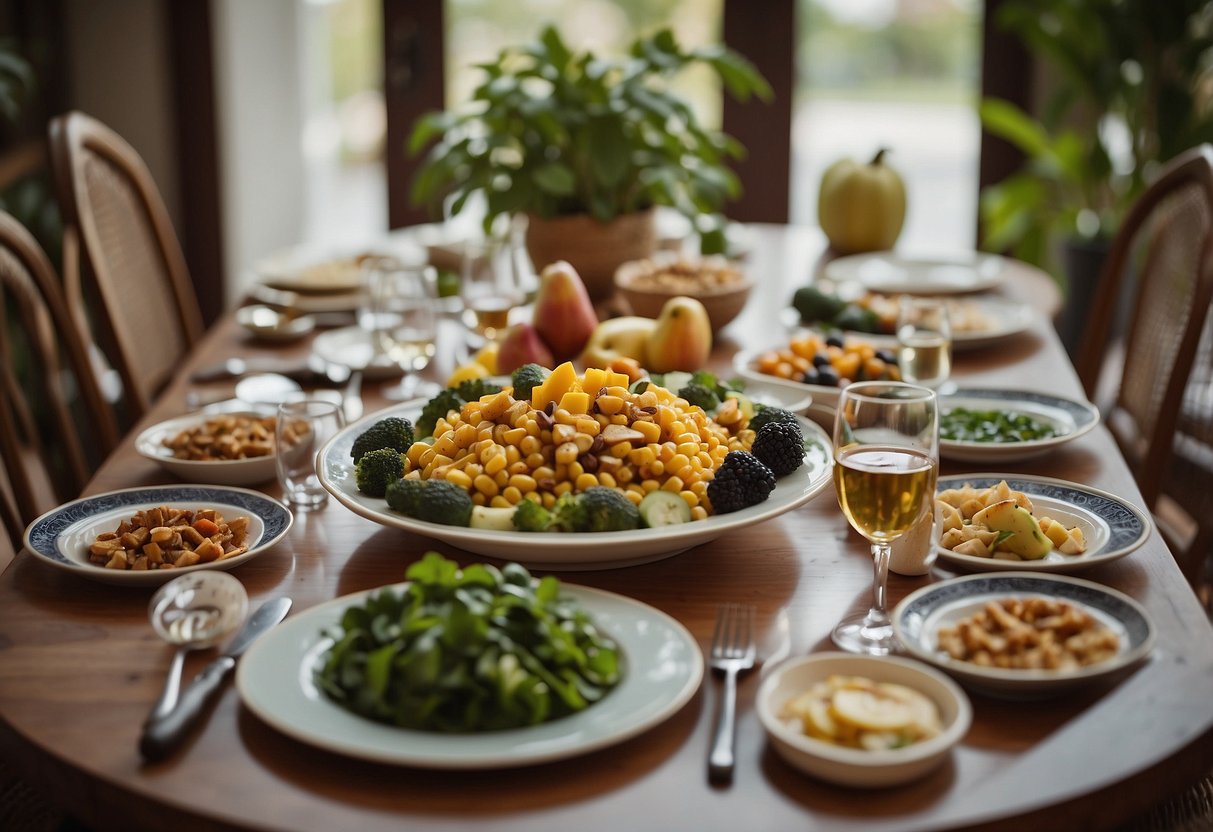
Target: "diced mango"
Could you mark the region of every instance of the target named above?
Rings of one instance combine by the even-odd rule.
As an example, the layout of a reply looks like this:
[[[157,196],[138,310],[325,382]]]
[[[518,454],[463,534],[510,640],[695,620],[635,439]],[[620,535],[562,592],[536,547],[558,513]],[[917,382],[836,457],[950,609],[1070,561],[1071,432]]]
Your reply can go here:
[[[544,409],[549,402],[559,402],[566,392],[570,391],[578,380],[577,374],[571,362],[564,362],[554,369],[551,375],[540,385],[535,388],[532,393],[532,406],[537,409]]]
[[[631,381],[628,375],[624,373],[617,372],[610,370],[606,370],[606,386],[617,386],[625,388],[629,387]]]
[[[607,385],[607,370],[596,368],[587,368],[581,383],[582,391],[592,397],[597,394],[599,390]]]
[[[588,412],[590,401],[590,396],[585,392],[577,392],[571,391],[565,393],[560,400],[559,407],[564,410],[568,411],[570,414],[583,415]]]

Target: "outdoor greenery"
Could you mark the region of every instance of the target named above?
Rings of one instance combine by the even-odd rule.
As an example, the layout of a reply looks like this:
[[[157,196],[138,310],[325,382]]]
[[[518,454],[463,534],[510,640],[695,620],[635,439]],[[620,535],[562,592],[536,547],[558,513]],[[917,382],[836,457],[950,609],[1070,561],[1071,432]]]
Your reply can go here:
[[[683,49],[668,28],[635,40],[626,56],[615,58],[571,50],[554,27],[547,26],[536,44],[502,50],[494,60],[477,65],[486,75],[469,102],[451,110],[427,114],[418,121],[410,141],[410,152],[418,153],[434,142],[413,183],[413,200],[437,207],[450,197],[449,213],[460,214],[473,194],[484,194],[486,230],[498,216],[524,212],[547,218],[586,212],[602,222],[655,205],[670,205],[689,218],[705,238],[720,243],[724,202],[738,194],[741,186],[727,164],[745,151],[733,138],[703,126],[685,100],[670,89],[669,79],[694,64],[710,67],[731,94],[741,100],[771,97],[769,85],[745,58],[720,45]]]
[[[1034,118],[1006,101],[983,101],[980,115],[987,130],[1015,144],[1029,159],[1020,173],[982,192],[981,204],[985,247],[994,250],[1010,250],[1016,257],[1051,267],[1058,239],[1107,237],[1113,232],[1156,168],[1189,147],[1213,139],[1213,4],[1201,0],[1016,0],[1003,5],[997,23],[1016,33],[1049,66],[1055,89],[1040,118]]]

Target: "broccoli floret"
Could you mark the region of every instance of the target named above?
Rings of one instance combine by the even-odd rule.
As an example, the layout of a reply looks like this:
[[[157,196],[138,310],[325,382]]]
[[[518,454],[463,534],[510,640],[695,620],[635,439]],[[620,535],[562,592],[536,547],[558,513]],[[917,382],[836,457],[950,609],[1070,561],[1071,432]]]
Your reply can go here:
[[[550,372],[536,363],[524,364],[515,370],[510,378],[513,388],[513,397],[517,400],[529,401],[534,387],[543,383]]]
[[[393,448],[380,448],[364,453],[355,464],[355,480],[358,490],[372,497],[384,497],[389,485],[402,477],[404,470],[404,458],[400,452]]]
[[[575,527],[574,531],[593,532],[623,531],[639,528],[640,517],[637,507],[632,503],[617,489],[601,486],[593,486],[580,493],[581,526]]]
[[[526,499],[518,503],[512,519],[513,525],[517,530],[527,532],[546,532],[552,524],[552,514],[537,501]]]
[[[700,383],[692,382],[679,390],[677,395],[692,405],[697,405],[707,412],[712,412],[722,403],[714,390]]]
[[[748,422],[747,427],[756,433],[761,430],[762,426],[771,422],[778,422],[795,426],[799,429],[799,423],[795,415],[789,411],[776,407],[755,405],[755,413]]]
[[[407,516],[416,516],[422,493],[425,487],[425,481],[414,479],[398,479],[387,486],[385,497],[389,508]]]
[[[465,403],[475,401],[486,395],[498,393],[503,388],[482,378],[463,380],[455,389],[456,394],[463,399]]]
[[[466,401],[453,389],[449,388],[440,392],[426,403],[415,424],[416,434],[419,438],[432,435],[438,418],[444,418],[450,410],[460,411]]]
[[[467,491],[456,484],[445,480],[427,480],[420,495],[415,516],[422,521],[454,526],[469,526],[473,508],[473,502]]]
[[[356,438],[351,449],[351,456],[356,462],[369,452],[383,448],[392,448],[402,453],[406,452],[413,443],[414,439],[413,425],[406,419],[398,417],[388,417],[378,421]]]
[[[571,492],[566,492],[557,499],[551,510],[552,520],[551,529],[559,531],[577,531],[586,525],[585,512],[579,496]]]

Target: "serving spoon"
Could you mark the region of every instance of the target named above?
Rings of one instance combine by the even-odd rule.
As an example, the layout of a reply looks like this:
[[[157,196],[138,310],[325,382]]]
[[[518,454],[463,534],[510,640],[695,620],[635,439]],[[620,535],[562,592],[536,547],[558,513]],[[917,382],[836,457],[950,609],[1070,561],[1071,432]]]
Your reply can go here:
[[[242,583],[226,572],[204,571],[178,577],[162,586],[153,597],[149,605],[149,617],[154,630],[165,641],[177,647],[170,665],[163,688],[146,721],[150,723],[169,714],[177,704],[185,658],[190,651],[213,646],[230,634],[244,620],[248,607],[248,595]]]

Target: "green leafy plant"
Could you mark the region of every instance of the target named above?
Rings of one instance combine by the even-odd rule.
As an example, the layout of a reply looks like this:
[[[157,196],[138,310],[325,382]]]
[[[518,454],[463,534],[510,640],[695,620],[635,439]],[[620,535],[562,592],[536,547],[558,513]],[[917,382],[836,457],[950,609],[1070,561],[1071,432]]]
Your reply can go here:
[[[1028,157],[1022,172],[984,190],[981,199],[984,245],[991,250],[1006,250],[1037,265],[1050,265],[1053,243],[1065,237],[1093,238],[1112,234],[1156,167],[1190,147],[1213,138],[1213,6],[1202,0],[1012,0],[1000,7],[997,24],[1012,31],[1053,70],[1049,80],[1055,91],[1037,119],[1008,102],[993,99],[982,102],[981,117],[986,130],[1011,142]]]
[[[478,65],[487,76],[464,108],[426,114],[416,124],[408,146],[414,155],[434,141],[413,183],[413,201],[437,206],[451,196],[450,213],[459,214],[474,193],[484,194],[486,230],[500,214],[527,213],[544,218],[586,212],[602,222],[656,205],[672,206],[693,221],[702,235],[722,233],[724,202],[737,196],[741,188],[727,161],[743,156],[742,145],[722,132],[702,127],[687,103],[669,89],[668,79],[694,63],[711,67],[731,94],[742,101],[754,96],[770,99],[771,87],[745,58],[721,45],[684,50],[668,29],[634,41],[627,57],[612,59],[570,50],[554,27],[546,27],[535,45],[502,50],[494,61]]]

